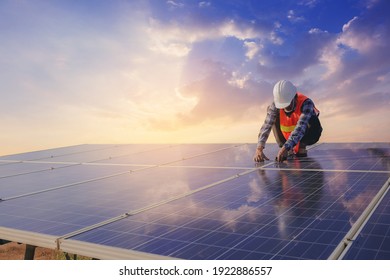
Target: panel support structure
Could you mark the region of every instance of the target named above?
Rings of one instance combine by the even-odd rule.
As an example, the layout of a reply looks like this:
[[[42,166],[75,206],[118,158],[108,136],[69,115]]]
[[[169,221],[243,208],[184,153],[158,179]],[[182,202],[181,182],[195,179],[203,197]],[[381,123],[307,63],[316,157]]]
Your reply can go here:
[[[57,239],[55,236],[42,234],[14,229],[2,227],[0,227],[0,239],[2,239],[20,243],[34,245],[32,246],[42,247],[50,249],[57,249]]]
[[[33,260],[34,258],[36,246],[27,244],[26,246],[24,260]]]
[[[74,240],[59,240],[59,245],[60,249],[64,252],[81,255],[87,256],[91,257],[95,259],[116,260],[161,260],[168,259],[174,260],[175,258],[159,255],[118,248],[108,246],[93,244],[85,242]]]

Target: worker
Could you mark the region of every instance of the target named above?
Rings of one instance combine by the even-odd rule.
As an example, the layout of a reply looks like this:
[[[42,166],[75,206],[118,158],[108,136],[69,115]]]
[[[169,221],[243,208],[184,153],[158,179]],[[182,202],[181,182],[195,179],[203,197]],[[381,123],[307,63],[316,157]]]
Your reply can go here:
[[[312,100],[296,90],[296,87],[290,81],[282,80],[276,83],[273,89],[273,93],[274,99],[271,105],[267,109],[267,115],[258,135],[258,142],[256,151],[254,157],[254,162],[261,162],[269,159],[264,153],[265,145],[271,130],[272,130],[280,149],[276,157],[276,162],[282,162],[291,156],[302,157],[307,157],[307,145],[311,145],[317,142],[321,136],[322,130],[321,124],[318,117],[320,112],[315,106]]]

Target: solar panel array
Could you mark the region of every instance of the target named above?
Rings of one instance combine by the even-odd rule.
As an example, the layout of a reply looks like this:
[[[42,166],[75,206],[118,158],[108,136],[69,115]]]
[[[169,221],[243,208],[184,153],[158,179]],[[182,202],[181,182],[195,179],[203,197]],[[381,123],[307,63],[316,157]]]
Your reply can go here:
[[[255,164],[252,158],[257,145],[251,144],[114,145],[81,145],[0,157],[0,239],[41,246],[101,259],[152,259],[169,258],[192,259],[319,259],[336,258],[359,259],[390,259],[389,237],[390,219],[389,211],[390,143],[324,143],[310,147],[309,157],[290,159],[282,164],[271,161]],[[275,144],[268,144],[265,151],[271,159],[279,149]]]

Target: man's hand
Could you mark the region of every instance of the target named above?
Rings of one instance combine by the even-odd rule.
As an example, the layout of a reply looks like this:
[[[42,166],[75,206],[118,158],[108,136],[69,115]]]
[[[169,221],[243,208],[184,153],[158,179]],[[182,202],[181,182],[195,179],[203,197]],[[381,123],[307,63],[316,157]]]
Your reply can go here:
[[[256,162],[263,162],[265,160],[269,160],[269,158],[263,153],[264,147],[260,146],[258,147],[257,147],[253,160]]]
[[[285,147],[284,145],[279,151],[277,156],[276,159],[277,162],[282,162],[287,159],[288,151]]]

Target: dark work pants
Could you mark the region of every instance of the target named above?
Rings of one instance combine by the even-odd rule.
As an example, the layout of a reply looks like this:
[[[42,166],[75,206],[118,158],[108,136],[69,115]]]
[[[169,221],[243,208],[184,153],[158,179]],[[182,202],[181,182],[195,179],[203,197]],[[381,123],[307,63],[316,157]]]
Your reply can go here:
[[[319,141],[322,131],[322,127],[318,117],[314,115],[310,118],[309,123],[307,129],[303,137],[300,142],[301,143],[307,145],[312,145]],[[278,143],[279,147],[282,147],[286,141],[286,140],[280,129],[280,116],[278,112],[274,125],[272,126],[272,130],[277,143]]]

